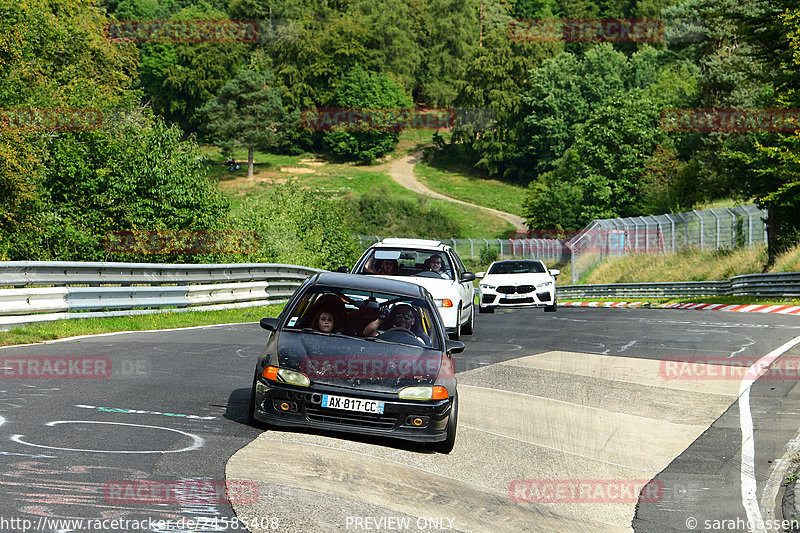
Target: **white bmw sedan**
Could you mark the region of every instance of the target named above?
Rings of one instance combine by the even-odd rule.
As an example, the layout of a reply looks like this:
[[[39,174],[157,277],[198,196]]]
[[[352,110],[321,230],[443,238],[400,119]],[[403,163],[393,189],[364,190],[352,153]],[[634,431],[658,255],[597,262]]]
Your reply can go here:
[[[479,283],[479,312],[494,312],[494,308],[502,308],[543,307],[546,312],[555,312],[557,308],[556,277],[560,274],[560,270],[548,270],[540,260],[503,260],[492,263],[487,272],[478,272],[477,277],[482,278]]]

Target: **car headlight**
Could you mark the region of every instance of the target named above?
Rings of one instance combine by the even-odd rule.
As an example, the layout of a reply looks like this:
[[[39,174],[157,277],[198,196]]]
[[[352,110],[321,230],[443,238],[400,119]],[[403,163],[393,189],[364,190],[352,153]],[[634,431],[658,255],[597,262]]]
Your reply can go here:
[[[537,288],[542,288],[547,287],[552,285],[554,283],[551,281],[547,281],[536,285]]]
[[[437,306],[440,307],[445,307],[445,308],[449,307],[453,307],[453,302],[449,299],[435,299],[434,301]]]
[[[442,386],[412,386],[400,390],[398,394],[401,399],[412,400],[438,400],[447,399],[449,395],[446,388]]]
[[[493,290],[497,287],[496,286],[485,284],[479,284],[480,288],[486,289]]]
[[[310,386],[310,378],[301,372],[291,370],[272,366],[267,366],[262,373],[263,377],[269,380],[287,384],[306,387]]]

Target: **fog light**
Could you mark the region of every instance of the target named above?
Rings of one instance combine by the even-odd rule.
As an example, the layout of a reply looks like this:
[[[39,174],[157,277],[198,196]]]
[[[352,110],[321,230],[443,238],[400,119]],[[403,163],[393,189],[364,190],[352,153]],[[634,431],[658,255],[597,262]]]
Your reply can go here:
[[[296,402],[279,400],[274,400],[273,405],[276,411],[285,412],[297,412],[298,408]]]
[[[418,428],[423,428],[428,426],[430,420],[430,416],[419,416],[409,415],[406,419],[404,425],[406,426],[410,426]]]

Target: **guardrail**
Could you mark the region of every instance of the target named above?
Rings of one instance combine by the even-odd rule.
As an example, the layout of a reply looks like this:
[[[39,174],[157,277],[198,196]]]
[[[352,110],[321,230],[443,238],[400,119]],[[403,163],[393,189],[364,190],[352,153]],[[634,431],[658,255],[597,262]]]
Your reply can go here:
[[[0,288],[0,310],[0,327],[68,318],[83,318],[103,316],[121,316],[162,312],[173,312],[258,306],[285,302],[308,276],[322,270],[294,265],[256,263],[252,264],[179,265],[126,263],[44,262],[0,262]]]
[[[726,296],[787,298],[800,298],[800,272],[788,272],[790,273],[756,274],[736,276],[726,281],[673,282],[655,283],[634,283],[595,285],[576,285],[558,286],[558,299],[585,298],[622,298],[626,299],[647,298]]]

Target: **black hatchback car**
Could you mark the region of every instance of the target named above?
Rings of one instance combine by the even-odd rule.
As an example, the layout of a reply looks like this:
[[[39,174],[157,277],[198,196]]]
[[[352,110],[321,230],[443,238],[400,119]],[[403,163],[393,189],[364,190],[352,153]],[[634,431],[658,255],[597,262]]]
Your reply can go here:
[[[454,445],[457,421],[457,391],[452,355],[464,350],[464,343],[447,339],[442,321],[431,295],[422,286],[398,280],[341,273],[323,272],[310,277],[294,294],[278,318],[263,318],[259,324],[272,332],[256,366],[252,389],[249,418],[272,426],[309,427],[402,439],[426,443],[439,452],[449,453]]]

